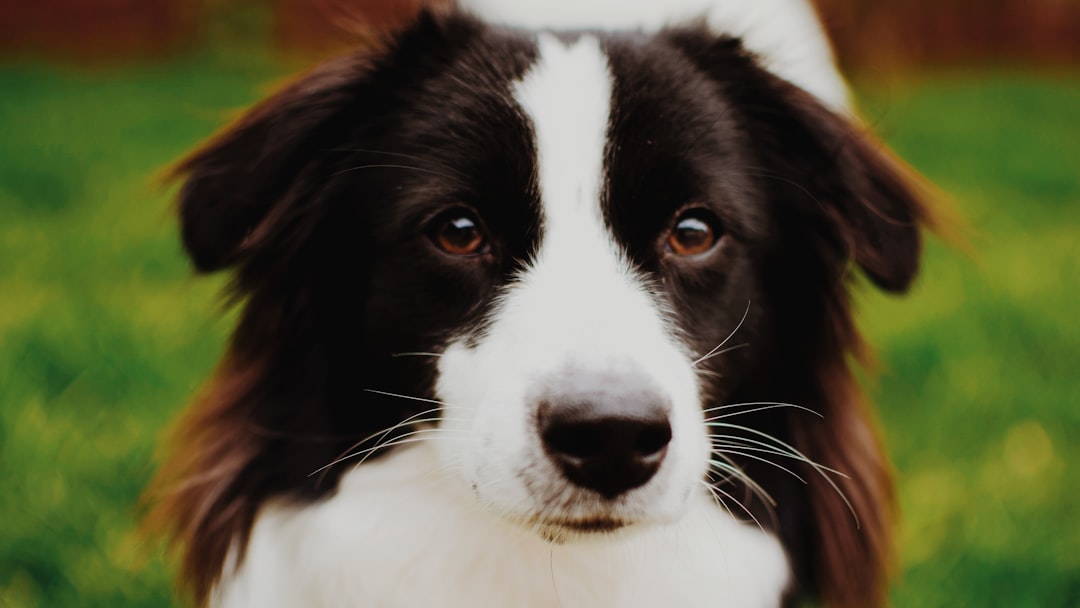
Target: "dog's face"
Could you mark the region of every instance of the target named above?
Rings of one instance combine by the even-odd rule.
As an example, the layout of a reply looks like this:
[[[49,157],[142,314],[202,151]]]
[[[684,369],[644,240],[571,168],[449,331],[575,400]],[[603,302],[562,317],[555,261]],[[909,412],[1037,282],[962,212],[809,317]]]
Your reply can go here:
[[[406,287],[451,278],[467,288],[465,306],[433,350],[439,351],[434,396],[444,404],[443,433],[433,434],[445,457],[484,503],[551,536],[675,518],[692,491],[701,491],[711,453],[703,411],[724,401],[745,372],[744,357],[716,357],[697,368],[694,362],[725,342],[756,301],[758,311],[738,336],[741,346],[761,329],[761,291],[753,251],[768,247],[768,203],[748,175],[757,164],[725,98],[710,79],[672,49],[672,41],[582,35],[560,39],[545,34],[537,39],[526,68],[500,83],[491,109],[452,115],[441,128],[450,133],[483,133],[494,142],[507,133],[520,135],[509,147],[494,147],[481,165],[461,166],[462,159],[440,159],[438,166],[475,180],[465,194],[439,195],[433,224],[410,235],[423,243],[439,276],[405,280]],[[469,243],[466,256],[442,243],[447,238]],[[504,188],[489,190],[491,175],[504,176]],[[438,150],[460,150],[461,144],[453,140],[438,144]],[[470,103],[479,82],[459,92]],[[492,114],[504,117],[511,127],[490,121]],[[395,277],[401,258],[387,260]]]
[[[538,34],[488,28],[468,17],[423,18],[382,54],[346,58],[319,68],[259,107],[181,166],[184,243],[200,271],[235,268],[237,290],[247,301],[229,356],[235,380],[213,415],[265,430],[229,470],[228,440],[207,438],[206,458],[233,478],[211,501],[254,501],[235,510],[249,521],[259,500],[281,494],[323,493],[343,467],[308,476],[342,454],[367,454],[378,443],[434,442],[443,463],[481,505],[554,539],[677,519],[689,497],[711,481],[764,489],[807,513],[780,514],[772,523],[785,535],[821,512],[805,505],[814,495],[759,463],[772,455],[842,467],[846,455],[803,454],[794,448],[803,422],[784,408],[748,414],[736,427],[720,416],[792,401],[847,426],[853,418],[829,405],[829,375],[855,341],[842,284],[852,262],[881,287],[899,291],[910,283],[917,263],[919,206],[899,175],[848,121],[764,70],[735,42],[694,27],[647,34]],[[861,417],[856,425],[800,442],[802,448],[854,435],[871,452]],[[872,508],[872,480],[849,487],[855,509]]]
[[[510,162],[525,167],[512,191],[483,206],[453,209],[436,220],[433,256],[448,255],[442,238],[464,240],[454,222],[467,222],[475,254],[451,255],[464,272],[458,280],[473,286],[472,319],[453,327],[437,362],[436,398],[445,402],[445,432],[435,436],[446,456],[483,502],[518,520],[533,523],[551,535],[675,517],[693,489],[701,490],[710,452],[703,417],[703,395],[693,363],[700,344],[718,344],[738,320],[741,298],[753,298],[752,273],[734,234],[745,235],[755,212],[745,198],[751,186],[723,166],[739,157],[736,130],[724,122],[720,100],[695,98],[695,86],[683,88],[669,71],[686,67],[643,52],[631,42],[610,41],[606,46],[590,34],[565,40],[541,35],[533,62],[520,77],[504,84],[503,112],[520,123],[514,131],[530,134]],[[485,220],[514,205],[526,224],[507,228]],[[691,319],[704,308],[716,313],[707,327],[695,326]],[[621,90],[635,77],[651,81],[654,90]],[[482,174],[509,172],[495,158]],[[484,123],[465,126],[465,132],[488,128]],[[680,149],[680,141],[690,140],[694,149]]]

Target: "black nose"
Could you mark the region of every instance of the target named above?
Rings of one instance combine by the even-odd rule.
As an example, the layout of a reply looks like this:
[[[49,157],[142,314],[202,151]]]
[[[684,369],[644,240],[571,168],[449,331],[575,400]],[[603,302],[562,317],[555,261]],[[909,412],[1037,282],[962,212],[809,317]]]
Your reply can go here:
[[[568,398],[541,401],[538,411],[539,432],[545,452],[571,482],[581,487],[593,490],[610,499],[646,483],[658,470],[665,456],[671,437],[671,430],[663,400],[652,391],[589,392],[588,400]]]

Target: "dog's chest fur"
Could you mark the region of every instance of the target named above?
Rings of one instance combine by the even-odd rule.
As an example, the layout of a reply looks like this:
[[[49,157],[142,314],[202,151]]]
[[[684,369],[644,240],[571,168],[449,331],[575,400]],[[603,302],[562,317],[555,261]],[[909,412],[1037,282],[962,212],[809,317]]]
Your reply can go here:
[[[570,544],[551,544],[528,530],[477,509],[475,499],[442,474],[443,467],[428,446],[402,449],[379,462],[365,464],[343,477],[337,494],[317,504],[300,508],[279,504],[266,508],[255,527],[241,570],[227,577],[216,599],[223,608],[254,606],[269,608],[304,606],[398,608],[499,608],[522,605],[537,608],[654,608],[658,606],[725,608],[763,608],[777,605],[789,579],[787,563],[778,540],[755,527],[737,522],[703,492],[692,500],[689,512],[679,523],[642,530],[629,529],[612,536]]]

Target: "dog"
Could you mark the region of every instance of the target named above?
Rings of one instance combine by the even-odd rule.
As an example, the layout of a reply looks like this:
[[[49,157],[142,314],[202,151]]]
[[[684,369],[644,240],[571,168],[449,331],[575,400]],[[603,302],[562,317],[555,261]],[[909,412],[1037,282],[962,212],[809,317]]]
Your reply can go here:
[[[477,0],[470,8],[426,9],[383,45],[323,63],[271,96],[177,166],[182,243],[199,273],[229,272],[239,317],[219,370],[180,424],[154,489],[154,518],[182,550],[181,579],[200,606],[533,607],[776,607],[811,601],[842,608],[881,606],[886,597],[894,498],[890,470],[850,365],[866,352],[852,317],[849,287],[858,276],[889,292],[905,292],[916,276],[928,206],[916,179],[858,123],[813,11],[799,0],[686,2],[658,17],[660,3],[514,3]]]

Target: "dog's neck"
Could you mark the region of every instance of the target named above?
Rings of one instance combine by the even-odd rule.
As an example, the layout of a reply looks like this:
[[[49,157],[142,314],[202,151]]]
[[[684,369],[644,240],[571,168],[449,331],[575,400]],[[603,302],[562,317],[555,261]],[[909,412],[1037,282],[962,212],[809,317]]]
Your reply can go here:
[[[259,514],[240,569],[226,573],[214,594],[212,605],[224,608],[236,606],[357,606],[473,608],[517,606],[530,607],[652,607],[661,605],[746,608],[778,606],[789,581],[789,565],[778,539],[718,508],[705,489],[690,498],[686,515],[679,523],[624,531],[556,544],[523,527],[499,518],[478,504],[459,480],[450,478],[429,445],[407,447],[343,475],[337,492],[316,504],[298,508],[283,504],[270,504]]]

